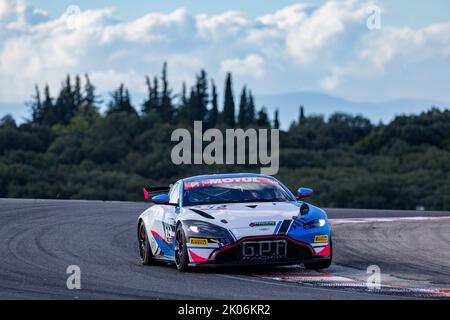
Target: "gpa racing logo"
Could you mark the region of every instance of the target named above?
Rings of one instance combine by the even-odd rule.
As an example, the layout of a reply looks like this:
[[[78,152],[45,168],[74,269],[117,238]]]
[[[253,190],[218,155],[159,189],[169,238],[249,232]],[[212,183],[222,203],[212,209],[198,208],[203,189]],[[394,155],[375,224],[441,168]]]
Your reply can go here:
[[[259,227],[274,226],[276,225],[275,221],[264,221],[260,222],[252,222],[248,225],[251,227]]]

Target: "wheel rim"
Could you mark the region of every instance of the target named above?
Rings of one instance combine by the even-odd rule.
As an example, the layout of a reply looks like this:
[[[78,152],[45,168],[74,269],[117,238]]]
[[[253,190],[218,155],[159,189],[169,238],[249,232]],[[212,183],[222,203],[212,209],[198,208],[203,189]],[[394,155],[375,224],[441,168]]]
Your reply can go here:
[[[144,224],[141,224],[139,231],[139,245],[140,255],[142,259],[144,259],[146,251],[146,235],[145,228]]]
[[[182,231],[180,230],[177,231],[175,246],[175,256],[176,264],[179,265],[180,265],[183,260],[184,256],[184,247]]]

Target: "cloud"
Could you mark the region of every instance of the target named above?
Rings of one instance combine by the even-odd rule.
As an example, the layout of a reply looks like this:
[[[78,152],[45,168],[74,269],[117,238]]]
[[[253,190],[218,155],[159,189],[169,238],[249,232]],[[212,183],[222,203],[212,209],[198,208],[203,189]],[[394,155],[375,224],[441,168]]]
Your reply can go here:
[[[450,53],[449,51],[450,45],[450,22],[434,24],[420,29],[413,29],[408,27],[398,28],[387,27],[377,32],[372,33],[363,39],[364,43],[364,48],[360,53],[360,58],[365,61],[379,68],[383,68],[387,64],[392,62],[397,58],[405,59],[411,63],[416,63],[423,60],[431,59],[437,57],[448,57]]]
[[[265,94],[303,90],[324,90],[351,96],[366,83],[372,85],[383,82],[385,78],[401,79],[403,70],[423,70],[427,65],[450,75],[450,22],[438,23],[421,28],[382,26],[381,30],[368,31],[366,24],[368,3],[354,0],[328,1],[321,5],[295,4],[256,18],[249,18],[245,13],[233,11],[212,15],[194,15],[183,7],[168,13],[143,13],[141,17],[128,21],[118,19],[113,8],[82,11],[75,16],[67,12],[57,17],[50,17],[44,10],[31,7],[21,0],[0,0],[0,102],[21,102],[28,99],[36,82],[41,86],[49,82],[54,93],[67,73],[89,73],[101,92],[111,91],[123,82],[135,93],[142,95],[145,91],[144,76],[159,74],[163,61],[168,61],[170,82],[178,89],[183,80],[193,81],[193,74],[203,68],[219,83],[227,70],[236,75],[234,82],[236,87],[246,83],[257,93]],[[402,88],[404,81],[397,81],[395,85],[398,92],[417,93],[412,84]],[[417,75],[417,85],[424,92],[428,92],[426,83]],[[447,96],[450,101],[450,93],[441,93]],[[378,91],[378,95],[383,96],[385,92]]]
[[[336,89],[339,85],[341,80],[341,78],[345,73],[345,69],[341,67],[337,66],[332,69],[330,74],[323,79],[320,84],[321,84],[321,88],[326,91],[332,91]]]
[[[48,14],[45,10],[33,8],[26,5],[26,3],[22,0],[0,0],[0,29],[5,28],[11,30],[22,28],[28,25],[32,25],[47,21],[48,17]]]
[[[226,60],[221,63],[221,70],[224,72],[231,72],[236,75],[244,75],[254,77],[259,77],[263,76],[265,72],[264,69],[264,59],[260,56],[256,54],[249,54],[243,59],[230,59]]]

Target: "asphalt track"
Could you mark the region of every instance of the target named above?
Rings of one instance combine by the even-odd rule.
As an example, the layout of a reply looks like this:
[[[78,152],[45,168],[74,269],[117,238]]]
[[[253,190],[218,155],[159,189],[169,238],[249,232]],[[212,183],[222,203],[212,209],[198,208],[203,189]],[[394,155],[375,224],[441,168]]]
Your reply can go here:
[[[448,212],[386,211],[331,209],[326,211],[333,222],[334,252],[334,265],[322,273],[307,271],[299,266],[294,267],[220,270],[200,269],[187,273],[179,273],[173,265],[142,266],[139,260],[136,237],[136,220],[139,214],[149,206],[143,203],[84,201],[28,200],[0,199],[0,299],[251,299],[380,299],[447,298],[450,290],[450,221]],[[368,275],[366,270],[369,265],[377,265],[381,270],[384,289],[369,291],[363,284]],[[67,277],[66,270],[69,265],[78,265],[81,269],[81,290],[68,290],[66,285]],[[388,217],[405,217],[394,221],[383,219]]]

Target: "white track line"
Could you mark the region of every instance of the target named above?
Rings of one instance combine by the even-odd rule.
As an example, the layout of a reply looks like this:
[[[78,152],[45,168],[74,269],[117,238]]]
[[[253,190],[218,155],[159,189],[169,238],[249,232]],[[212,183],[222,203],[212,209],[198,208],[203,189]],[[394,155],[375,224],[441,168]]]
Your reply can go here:
[[[329,219],[331,225],[344,224],[351,224],[368,223],[387,222],[391,222],[414,221],[422,221],[445,220],[449,220],[450,218],[448,215],[443,217],[400,217],[378,218],[356,218],[334,219]]]
[[[399,287],[387,285],[381,285],[381,289],[369,289],[364,281],[360,281],[345,277],[331,274],[319,273],[290,273],[288,274],[278,273],[272,274],[254,274],[255,277],[262,279],[273,280],[287,283],[306,284],[314,285],[320,287],[330,287],[341,288],[343,287],[363,289],[372,292],[390,294],[411,295],[413,296],[450,297],[450,291],[438,289],[427,289],[417,288]],[[344,224],[372,223],[381,222],[421,221],[444,220],[449,220],[450,216],[442,217],[397,217],[375,218],[359,218],[337,219],[329,219],[331,225]]]
[[[255,274],[254,276],[259,278],[289,283],[304,284],[308,284],[320,287],[349,288],[353,288],[364,289],[365,291],[386,294],[395,294],[417,296],[440,297],[450,297],[450,291],[446,290],[402,287],[386,285],[381,285],[381,289],[369,289],[367,285],[364,281],[360,281],[345,277],[331,274],[323,274],[319,273],[310,274],[298,273],[300,274],[291,273],[289,274],[271,274],[261,275]]]

